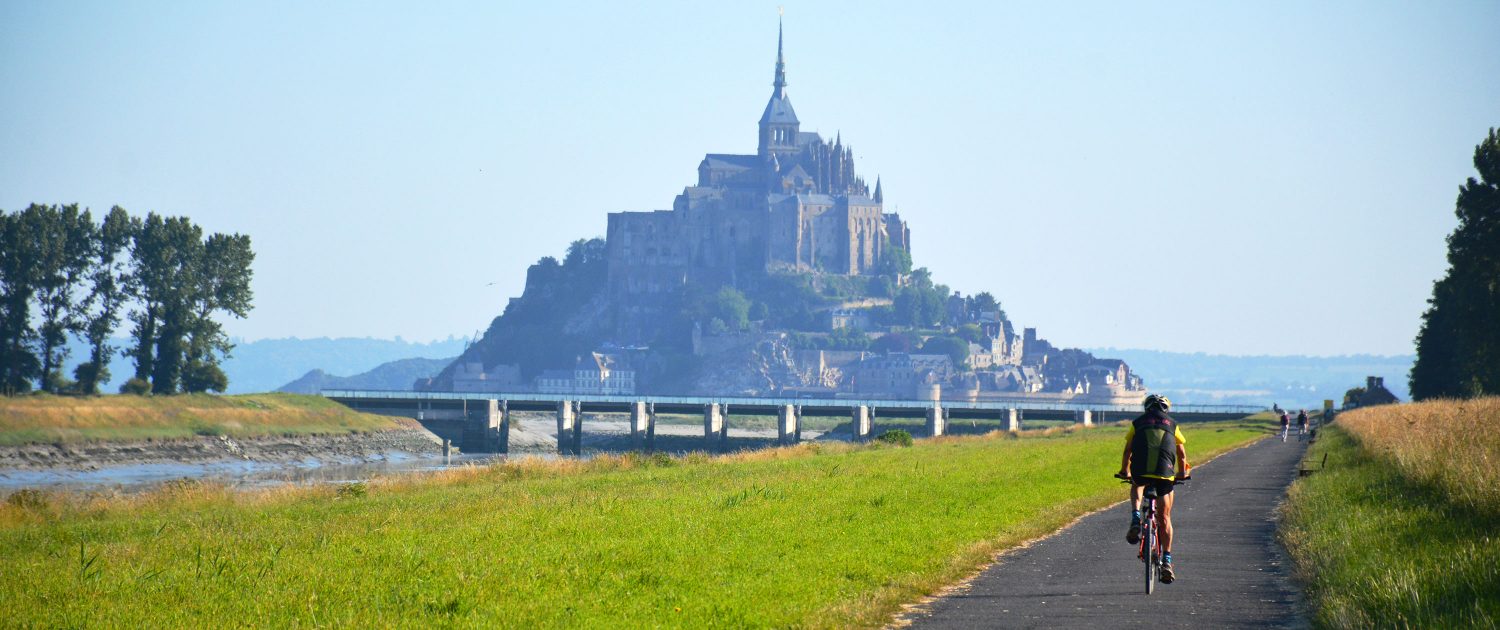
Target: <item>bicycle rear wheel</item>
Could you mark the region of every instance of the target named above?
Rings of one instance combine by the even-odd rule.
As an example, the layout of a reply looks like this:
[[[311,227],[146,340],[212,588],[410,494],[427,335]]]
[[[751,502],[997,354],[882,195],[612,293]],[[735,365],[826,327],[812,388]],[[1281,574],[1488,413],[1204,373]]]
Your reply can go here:
[[[1145,562],[1145,594],[1153,594],[1155,584],[1157,579],[1158,559],[1156,547],[1156,529],[1154,523],[1147,523],[1143,529],[1142,543],[1145,551],[1143,555]]]

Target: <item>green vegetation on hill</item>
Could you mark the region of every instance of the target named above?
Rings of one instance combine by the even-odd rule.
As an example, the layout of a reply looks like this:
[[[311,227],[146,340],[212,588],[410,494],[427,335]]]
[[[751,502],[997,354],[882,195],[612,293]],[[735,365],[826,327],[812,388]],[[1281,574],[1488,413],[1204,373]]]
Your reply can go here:
[[[1327,467],[1295,483],[1288,496],[1281,534],[1314,607],[1314,624],[1330,628],[1402,627],[1407,628],[1495,627],[1500,621],[1500,435],[1492,429],[1500,415],[1500,397],[1465,403],[1449,401],[1411,405],[1386,405],[1345,413],[1324,429],[1305,459],[1304,467],[1318,468],[1326,456]]]
[[[398,428],[398,421],[389,417],[360,413],[321,397],[290,394],[264,394],[229,396],[199,394],[174,396],[139,396],[57,397],[46,395],[0,398],[0,447],[27,444],[186,438],[198,435],[223,435],[231,437],[357,433]]]
[[[106,503],[27,493],[0,506],[0,557],[7,559],[0,583],[8,623],[19,625],[201,626],[246,619],[260,625],[599,627],[871,627],[885,624],[904,605],[960,579],[991,559],[996,551],[1054,530],[1079,514],[1121,500],[1124,492],[1109,475],[1117,464],[1122,427],[1074,432],[1056,431],[1014,439],[1005,434],[919,441],[911,448],[814,444],[721,458],[645,456],[603,457],[587,461],[523,462],[357,485],[247,495],[190,485]],[[1222,423],[1192,427],[1195,452],[1202,458],[1266,434],[1265,424]]]

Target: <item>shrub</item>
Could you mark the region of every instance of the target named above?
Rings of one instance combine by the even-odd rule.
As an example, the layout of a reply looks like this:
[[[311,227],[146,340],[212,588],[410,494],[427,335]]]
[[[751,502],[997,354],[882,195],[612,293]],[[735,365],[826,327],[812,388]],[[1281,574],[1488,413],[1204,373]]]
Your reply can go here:
[[[123,394],[140,395],[142,396],[150,394],[152,389],[150,382],[140,378],[131,378],[122,384],[119,391]]]
[[[876,438],[878,442],[895,446],[910,447],[913,443],[913,439],[911,435],[908,431],[901,429],[891,429],[884,432]]]
[[[34,489],[20,489],[7,497],[6,503],[15,507],[35,511],[39,511],[45,508],[48,502],[47,496],[44,492]]]
[[[339,499],[352,498],[361,498],[367,496],[368,492],[368,486],[366,482],[361,481],[340,485],[337,490],[336,495]]]

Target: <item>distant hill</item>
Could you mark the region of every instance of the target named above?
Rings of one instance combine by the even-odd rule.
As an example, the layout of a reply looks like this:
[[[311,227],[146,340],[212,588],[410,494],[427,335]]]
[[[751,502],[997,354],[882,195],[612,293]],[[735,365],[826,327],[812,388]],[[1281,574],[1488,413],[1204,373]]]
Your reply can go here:
[[[1319,407],[1326,398],[1341,403],[1344,392],[1353,387],[1364,385],[1366,376],[1384,376],[1386,387],[1402,400],[1409,400],[1407,376],[1415,355],[1356,355],[1329,357],[1299,356],[1239,356],[1166,352],[1150,350],[1103,348],[1092,351],[1123,359],[1142,377],[1150,391],[1163,393],[1180,402],[1210,404],[1278,404],[1288,408]]]
[[[467,347],[468,339],[456,337],[425,343],[405,341],[399,337],[395,339],[354,338],[267,339],[250,342],[238,340],[230,358],[221,364],[229,379],[229,393],[255,393],[272,391],[315,369],[334,374],[360,374],[392,361],[415,358],[432,359],[457,356]],[[113,393],[133,372],[133,365],[129,357],[115,357],[110,366],[112,377],[101,389]],[[88,348],[75,340],[68,344],[70,354],[65,370],[70,376],[74,366],[88,357]],[[128,339],[113,339],[112,344],[123,349],[131,344]],[[411,387],[409,379],[401,388]]]
[[[454,337],[428,343],[407,342],[399,338],[393,340],[366,338],[269,339],[239,344],[223,366],[230,379],[230,393],[271,391],[314,369],[320,369],[331,374],[360,374],[392,361],[411,358],[434,359],[459,355],[466,346],[466,339]]]
[[[410,390],[415,379],[431,377],[441,371],[456,357],[450,357],[442,359],[410,358],[384,363],[369,371],[346,377],[331,375],[321,369],[315,369],[295,380],[280,387],[276,391],[289,393],[316,394],[325,389],[363,389]]]

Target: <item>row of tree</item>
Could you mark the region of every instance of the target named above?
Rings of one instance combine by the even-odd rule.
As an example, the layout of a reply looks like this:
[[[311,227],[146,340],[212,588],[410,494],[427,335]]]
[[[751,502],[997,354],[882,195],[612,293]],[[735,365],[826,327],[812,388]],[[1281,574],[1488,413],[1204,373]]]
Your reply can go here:
[[[224,391],[228,382],[218,362],[233,348],[217,318],[224,314],[244,318],[252,307],[251,266],[254,256],[248,235],[215,233],[205,237],[202,229],[184,217],[165,217],[152,213],[143,218],[134,217],[116,205],[96,223],[89,210],[73,205],[32,205],[13,214],[0,210],[0,391],[7,395],[28,392],[36,385],[47,392],[95,394],[110,377],[110,363],[118,350],[134,360],[134,374],[121,391],[162,393]],[[89,357],[75,368],[72,381],[64,373],[69,336],[83,340],[89,346]],[[117,327],[126,319],[133,323],[128,349],[110,344]]]
[[[1469,397],[1500,394],[1500,134],[1491,128],[1486,139],[1476,147],[1473,162],[1481,178],[1469,178],[1460,190],[1455,207],[1459,223],[1447,240],[1449,269],[1443,278],[1435,282],[1429,310],[1423,315],[1422,327],[1416,339],[1417,358],[1410,375],[1410,388],[1414,399],[1445,397]]]

